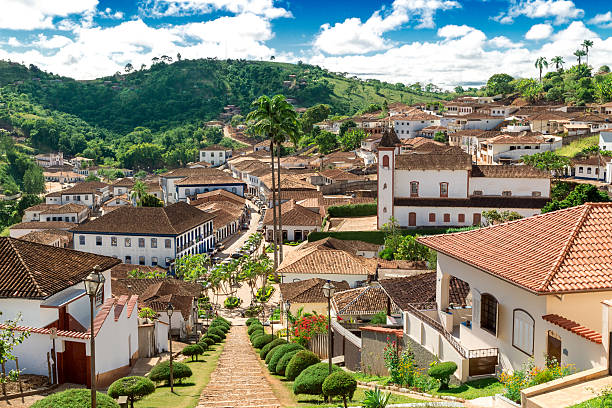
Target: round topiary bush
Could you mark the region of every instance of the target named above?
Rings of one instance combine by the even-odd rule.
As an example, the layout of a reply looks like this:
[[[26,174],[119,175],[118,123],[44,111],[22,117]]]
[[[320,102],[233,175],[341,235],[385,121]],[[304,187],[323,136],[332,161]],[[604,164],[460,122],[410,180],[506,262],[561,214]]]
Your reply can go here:
[[[69,389],[64,391],[52,394],[34,403],[30,408],[72,408],[76,407],[83,408],[91,408],[91,391],[88,389]],[[97,408],[119,408],[119,404],[108,395],[97,392],[96,395]]]
[[[229,332],[230,328],[231,327],[224,323],[219,321],[220,322],[215,322],[210,325],[209,328],[216,328],[221,330],[225,333]]]
[[[215,344],[220,343],[221,343],[222,339],[221,337],[216,334],[210,333],[209,332],[206,336],[214,341]]]
[[[433,378],[437,379],[440,383],[439,389],[443,390],[448,388],[450,378],[454,373],[457,369],[457,364],[451,361],[438,363],[430,368],[428,371],[428,375]]]
[[[190,356],[192,359],[193,362],[195,357],[195,361],[198,361],[198,356],[202,354],[203,354],[204,350],[203,347],[198,344],[194,344],[192,345],[188,345],[183,348],[182,353],[182,354],[186,356]]]
[[[320,359],[313,353],[307,350],[303,350],[295,354],[289,362],[285,370],[285,377],[289,380],[294,380],[300,375],[303,370],[312,365],[319,363]]]
[[[108,395],[112,398],[116,399],[120,396],[127,396],[130,403],[131,408],[133,408],[135,401],[154,392],[155,390],[155,385],[149,378],[138,376],[131,376],[127,377],[124,377],[112,383],[108,389]]]
[[[266,333],[262,330],[263,331],[257,331],[253,333],[250,337],[251,344],[252,343],[253,343],[256,337],[261,336],[265,334]]]
[[[275,347],[284,344],[286,344],[286,339],[276,338],[274,340],[267,344],[261,349],[260,354],[260,358],[265,360],[269,352]],[[266,360],[266,364],[268,361],[270,360]]]
[[[303,348],[302,346],[296,343],[287,343],[289,344],[284,344],[276,347],[270,351],[266,357],[268,368],[271,373],[276,373],[277,364],[284,355],[288,352],[302,350]]]
[[[276,365],[276,374],[283,376],[285,376],[285,374],[286,368],[291,359],[301,350],[295,350],[286,353],[282,356]]]
[[[247,325],[245,326],[252,326],[250,325],[256,322],[260,323],[259,322],[259,320],[257,318],[253,317],[248,319],[247,319],[245,324]]]
[[[231,296],[226,298],[224,302],[224,306],[228,309],[234,309],[237,307],[239,307],[242,302],[242,301],[239,297]]]
[[[266,345],[274,340],[275,338],[276,337],[271,334],[263,334],[259,336],[256,336],[253,340],[252,344],[254,348],[260,349],[264,347]]]
[[[347,399],[352,399],[352,398],[357,387],[357,382],[351,375],[344,371],[340,370],[329,375],[324,381],[322,385],[322,391],[324,395],[331,398],[337,396],[342,397],[344,407],[347,408]]]
[[[247,334],[250,336],[253,332],[260,330],[264,331],[263,326],[260,322],[258,322],[250,325],[247,330]]]
[[[266,354],[266,356],[264,359],[265,364],[268,364],[272,356],[272,352],[276,350],[279,347],[285,344],[287,342],[283,343],[279,343],[281,342],[277,343],[271,348],[270,348]],[[270,344],[274,343],[274,340],[272,343],[268,343]],[[260,355],[261,357],[261,353],[260,351]]]
[[[159,382],[164,381],[168,382],[170,374],[170,365],[169,361],[165,361],[156,365],[150,372],[149,379],[155,382]],[[185,364],[176,362],[174,361],[172,365],[173,369],[173,380],[178,380],[179,384],[183,378],[191,377],[192,373],[191,369]]]
[[[317,363],[306,368],[301,373],[294,381],[293,390],[294,394],[322,395],[322,387],[323,383],[329,374],[329,368],[328,363]],[[337,366],[332,365],[332,373],[343,370]]]
[[[211,338],[205,335],[203,336],[202,336],[198,342],[198,344],[203,345],[201,344],[206,344],[208,349],[209,348],[216,343],[215,342],[212,338]]]
[[[214,334],[218,336],[222,339],[226,339],[226,335],[224,331],[220,329],[215,327],[212,327],[208,329],[207,334]]]
[[[224,318],[221,316],[217,316],[212,320],[215,321],[221,321],[225,323],[230,326],[232,325],[230,321],[228,319]]]

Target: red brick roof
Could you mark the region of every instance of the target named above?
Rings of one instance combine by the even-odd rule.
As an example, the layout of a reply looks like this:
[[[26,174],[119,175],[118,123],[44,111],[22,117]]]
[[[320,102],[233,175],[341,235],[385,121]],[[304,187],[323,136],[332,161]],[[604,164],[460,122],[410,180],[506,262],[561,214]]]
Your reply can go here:
[[[310,210],[300,205],[296,204],[294,200],[291,200],[281,204],[282,222],[283,226],[315,226],[320,227],[322,223],[321,215]],[[272,225],[273,221],[273,211],[267,211],[264,217],[263,223],[266,225]]]
[[[612,203],[588,203],[583,205],[476,230],[417,238],[420,242],[442,253],[538,294],[596,291],[611,290],[612,284]]]
[[[542,319],[587,339],[595,343],[600,344],[602,343],[602,338],[601,334],[593,330],[591,330],[583,326],[578,323],[555,314],[549,314],[542,316]]]

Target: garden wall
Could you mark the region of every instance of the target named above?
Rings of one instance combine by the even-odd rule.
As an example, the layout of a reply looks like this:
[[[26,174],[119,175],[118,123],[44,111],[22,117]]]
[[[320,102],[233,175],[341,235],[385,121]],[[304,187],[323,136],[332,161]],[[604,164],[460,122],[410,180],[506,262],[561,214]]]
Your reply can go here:
[[[402,330],[382,327],[373,327],[370,326],[361,328],[361,338],[362,342],[361,357],[361,370],[366,373],[382,376],[389,375],[383,358],[384,350],[388,341],[398,341],[400,349],[404,347],[403,336]]]

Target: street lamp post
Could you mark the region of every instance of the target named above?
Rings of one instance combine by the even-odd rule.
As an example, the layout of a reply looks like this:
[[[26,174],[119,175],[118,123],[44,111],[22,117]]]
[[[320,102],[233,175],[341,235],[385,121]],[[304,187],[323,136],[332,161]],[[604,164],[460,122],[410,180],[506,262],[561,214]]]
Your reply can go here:
[[[97,403],[96,398],[96,388],[95,365],[95,344],[94,321],[94,308],[96,296],[104,284],[105,280],[99,265],[95,265],[93,270],[84,280],[85,290],[90,299],[90,364],[91,372],[90,370],[91,396],[91,407],[96,408]]]
[[[331,319],[331,299],[333,296],[336,287],[332,284],[330,280],[326,280],[328,281],[323,285],[323,295],[327,298],[328,308],[328,354],[329,376],[332,372],[332,354],[333,356],[332,347]]]
[[[166,311],[167,314],[169,319],[169,348],[170,354],[169,367],[169,371],[170,375],[169,380],[171,389],[171,393],[173,393],[173,362],[172,341],[172,337],[171,332],[172,328],[171,323],[171,319],[174,309],[172,304],[168,303]]]
[[[286,322],[287,327],[286,338],[287,342],[289,342],[289,329],[290,331],[289,325],[289,321],[290,305],[291,305],[289,300],[288,299],[285,303],[286,314],[287,324]]]

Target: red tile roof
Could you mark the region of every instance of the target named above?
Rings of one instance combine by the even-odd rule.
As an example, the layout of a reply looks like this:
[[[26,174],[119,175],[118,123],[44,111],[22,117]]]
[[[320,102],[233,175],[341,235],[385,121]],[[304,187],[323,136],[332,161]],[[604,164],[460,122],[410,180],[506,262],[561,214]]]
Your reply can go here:
[[[563,293],[612,290],[612,216],[612,203],[588,203],[583,205],[470,231],[417,238],[420,242],[440,252],[537,294]]]
[[[598,344],[602,344],[602,338],[601,334],[593,330],[587,328],[574,321],[564,318],[556,314],[549,314],[542,316],[542,319],[558,326],[562,328],[578,335],[585,338]]]

